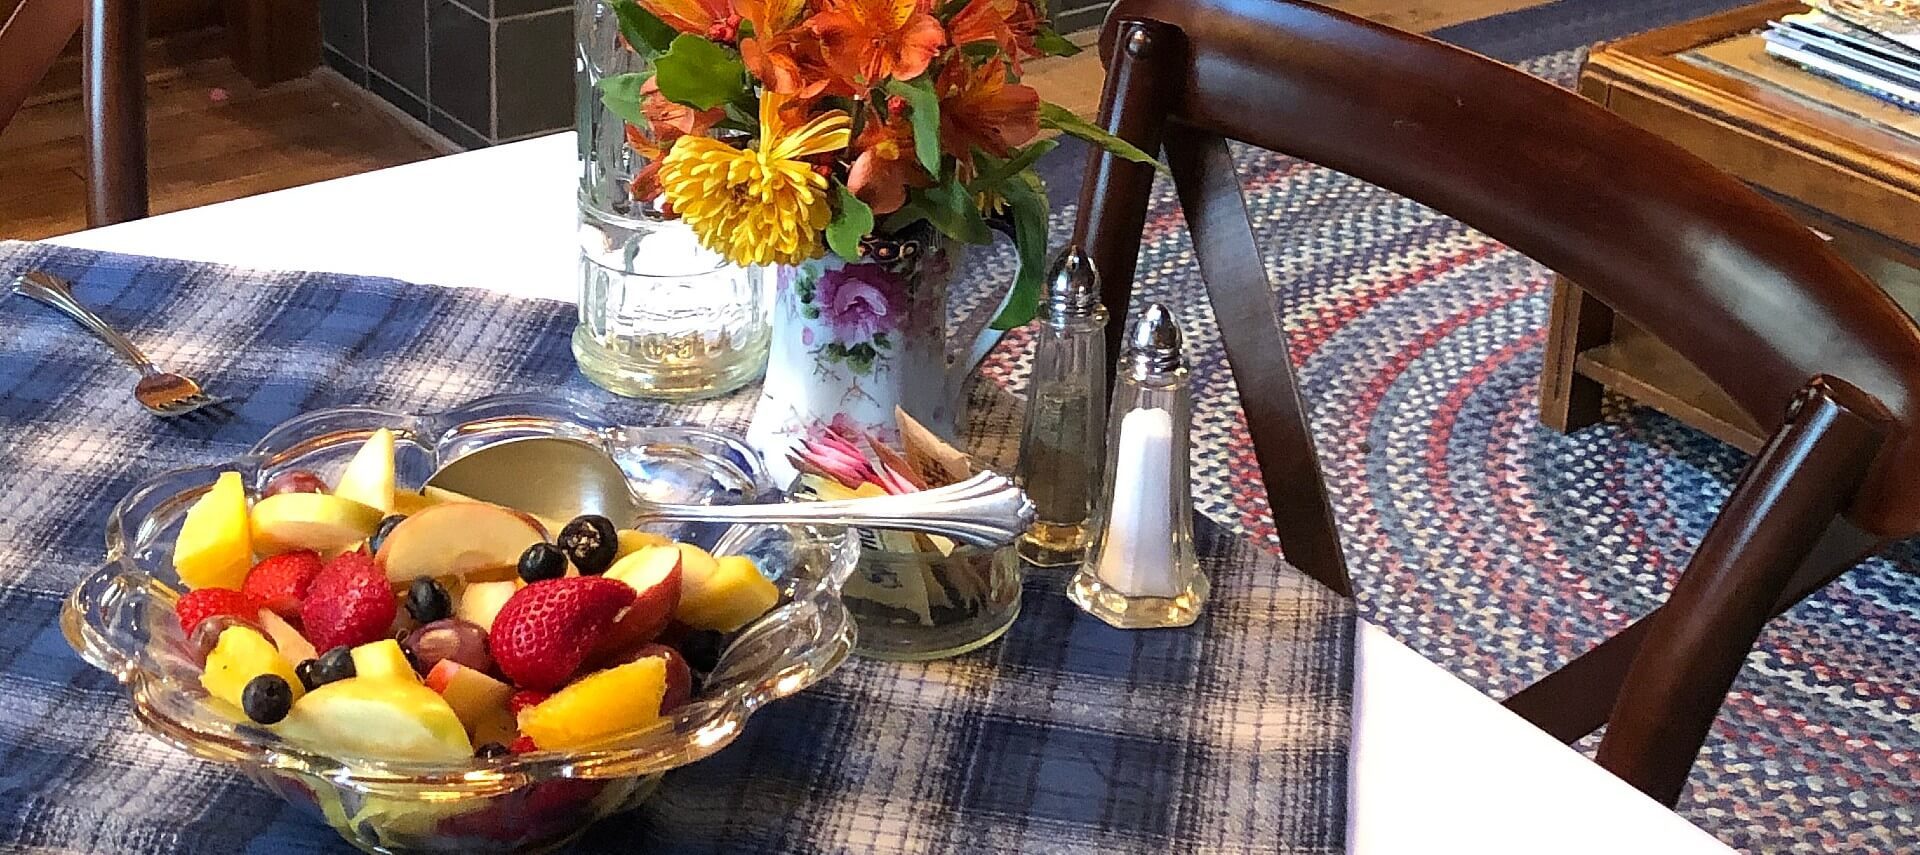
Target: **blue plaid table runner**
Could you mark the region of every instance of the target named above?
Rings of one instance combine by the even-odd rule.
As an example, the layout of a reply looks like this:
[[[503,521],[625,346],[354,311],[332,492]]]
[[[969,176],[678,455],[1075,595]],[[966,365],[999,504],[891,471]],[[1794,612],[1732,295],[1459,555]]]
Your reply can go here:
[[[758,713],[737,743],[712,759],[675,772],[642,808],[593,827],[576,851],[723,852],[1344,852],[1355,623],[1354,608],[1202,515],[1196,529],[1216,598],[1191,630],[1122,633],[1081,614],[1061,596],[1062,576],[1029,568],[1021,618],[1002,641],[956,660],[914,665],[854,660],[816,688]],[[245,396],[231,420],[213,427],[157,421],[131,400],[131,371],[71,321],[21,296],[0,296],[0,852],[344,852],[333,832],[232,772],[174,751],[141,731],[116,683],[72,654],[56,627],[62,597],[103,555],[104,520],[111,504],[138,482],[166,469],[234,456],[283,419],[314,408],[359,403],[409,410],[441,409],[484,394],[547,388],[579,396],[632,423],[740,424],[749,395],[709,405],[661,406],[618,399],[591,386],[574,370],[568,344],[575,310],[564,304],[345,275],[259,272],[0,241],[0,286],[30,266],[73,280],[79,297],[145,346],[158,363],[198,378],[217,394]],[[1001,460],[1019,421],[1011,396],[983,381],[973,389],[970,442]]]

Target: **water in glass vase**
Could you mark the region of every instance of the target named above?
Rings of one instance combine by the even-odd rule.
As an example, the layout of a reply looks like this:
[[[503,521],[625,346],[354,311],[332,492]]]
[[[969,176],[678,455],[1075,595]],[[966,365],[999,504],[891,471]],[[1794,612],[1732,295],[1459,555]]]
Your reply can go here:
[[[704,398],[729,392],[757,378],[765,368],[770,340],[769,298],[760,269],[735,267],[698,244],[690,229],[675,221],[635,220],[582,206],[580,228],[582,285],[579,324],[573,338],[573,350],[582,372],[597,384],[619,394],[668,399]]]

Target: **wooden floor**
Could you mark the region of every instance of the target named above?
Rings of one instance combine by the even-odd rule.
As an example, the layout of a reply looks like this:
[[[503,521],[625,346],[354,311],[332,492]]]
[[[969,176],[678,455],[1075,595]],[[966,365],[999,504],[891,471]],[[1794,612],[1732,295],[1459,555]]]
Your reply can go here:
[[[225,58],[206,58],[158,71],[149,81],[150,196],[153,213],[178,210],[430,158],[452,150],[447,144],[388,110],[383,103],[327,70],[266,88],[252,87]],[[0,238],[32,239],[85,229],[81,102],[75,97],[59,97],[24,109],[0,135]]]
[[[248,84],[223,57],[190,46],[149,62],[151,196],[154,213],[177,210],[429,158],[450,151],[445,142],[383,106],[378,100],[328,71],[262,89]],[[85,228],[81,109],[68,80],[52,79],[42,102],[26,108],[0,135],[0,238],[35,239]],[[1329,5],[1401,28],[1425,31],[1539,4],[1546,0],[1323,0]],[[1044,97],[1090,117],[1097,108],[1102,72],[1094,50],[1076,56],[1031,63],[1027,79]],[[1078,43],[1090,44],[1093,32],[1075,34]]]

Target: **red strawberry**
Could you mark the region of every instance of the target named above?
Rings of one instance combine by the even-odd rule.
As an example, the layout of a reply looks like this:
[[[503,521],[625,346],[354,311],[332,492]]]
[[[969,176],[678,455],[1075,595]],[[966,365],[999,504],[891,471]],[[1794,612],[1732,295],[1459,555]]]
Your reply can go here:
[[[371,557],[357,552],[348,552],[333,558],[313,580],[301,610],[304,634],[317,650],[329,650],[337,646],[354,646],[387,638],[398,611],[397,599],[384,573]]]
[[[202,588],[188,592],[179,598],[176,604],[176,613],[184,632],[190,634],[206,618],[218,615],[225,615],[240,618],[250,623],[256,620],[260,606],[244,592],[223,588]]]
[[[635,600],[635,590],[624,582],[599,576],[580,576],[543,580],[528,585],[513,594],[498,612],[488,639],[498,669],[521,688],[548,691],[560,688],[576,673],[621,611]]]
[[[521,734],[508,746],[510,753],[515,755],[529,753],[539,750],[530,736]]]
[[[272,556],[261,561],[250,570],[241,589],[253,598],[263,607],[290,621],[300,621],[302,606],[314,581],[325,565],[317,553],[305,549]]]
[[[517,718],[524,709],[539,704],[552,696],[550,692],[523,689],[515,692],[510,696],[507,702],[507,707],[511,715]]]

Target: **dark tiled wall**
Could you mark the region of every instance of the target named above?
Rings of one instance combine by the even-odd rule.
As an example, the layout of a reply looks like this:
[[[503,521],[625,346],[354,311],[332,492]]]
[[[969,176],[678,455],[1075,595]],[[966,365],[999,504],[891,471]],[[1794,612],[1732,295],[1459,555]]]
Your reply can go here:
[[[320,0],[327,64],[463,147],[475,148],[570,128],[573,122],[572,0]]]

